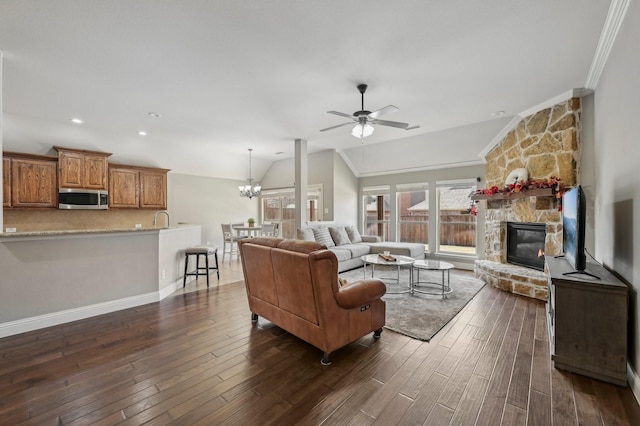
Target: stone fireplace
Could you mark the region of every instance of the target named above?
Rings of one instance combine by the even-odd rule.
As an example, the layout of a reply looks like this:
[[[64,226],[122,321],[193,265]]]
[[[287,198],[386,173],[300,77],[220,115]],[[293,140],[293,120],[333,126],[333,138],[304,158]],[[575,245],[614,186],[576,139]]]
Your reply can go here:
[[[505,181],[510,172],[518,168],[526,168],[530,179],[543,180],[557,177],[565,187],[573,187],[577,182],[580,141],[580,99],[573,98],[564,102],[540,111],[525,118],[511,131],[486,156],[486,187],[497,186],[501,188],[505,187]],[[544,224],[546,232],[543,251],[548,255],[559,255],[562,251],[562,217],[559,207],[558,195],[553,191],[530,190],[509,195],[499,193],[480,201],[480,209],[485,209],[485,260],[477,260],[475,270],[476,276],[494,286],[510,292],[542,300],[547,299],[547,278],[543,271],[507,263],[507,223],[511,222]]]

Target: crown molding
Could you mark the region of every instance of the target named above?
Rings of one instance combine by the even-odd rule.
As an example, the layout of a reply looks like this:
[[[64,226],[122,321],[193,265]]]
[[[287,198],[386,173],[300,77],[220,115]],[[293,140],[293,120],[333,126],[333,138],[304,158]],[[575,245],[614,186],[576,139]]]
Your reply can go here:
[[[594,90],[597,85],[614,43],[630,4],[630,0],[612,0],[594,56],[585,84],[586,88]]]

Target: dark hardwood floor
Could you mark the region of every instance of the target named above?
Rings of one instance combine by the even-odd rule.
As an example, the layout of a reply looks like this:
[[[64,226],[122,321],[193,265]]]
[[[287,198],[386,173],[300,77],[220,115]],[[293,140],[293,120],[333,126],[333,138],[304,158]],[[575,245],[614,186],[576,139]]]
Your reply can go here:
[[[378,341],[370,335],[332,354],[332,366],[321,366],[321,352],[261,318],[257,326],[251,323],[242,282],[178,294],[156,303],[6,338],[0,339],[0,425],[20,425],[200,424],[355,425],[473,424],[482,425],[640,425],[640,410],[630,390],[551,368],[543,303],[509,294],[487,286],[430,342],[423,342],[386,330]]]

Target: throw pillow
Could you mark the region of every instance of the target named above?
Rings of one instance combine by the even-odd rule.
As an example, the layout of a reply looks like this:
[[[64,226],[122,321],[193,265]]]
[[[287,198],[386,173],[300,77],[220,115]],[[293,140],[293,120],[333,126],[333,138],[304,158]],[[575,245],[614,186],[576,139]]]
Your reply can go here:
[[[341,245],[350,244],[351,242],[347,233],[344,227],[329,227],[329,231],[332,238],[336,245]]]
[[[347,228],[346,226],[346,231],[351,242],[353,243],[357,243],[362,242],[362,239],[360,234],[356,226],[348,226]]]
[[[336,246],[329,232],[329,228],[322,226],[324,227],[316,227],[312,228],[315,237],[315,241],[326,246],[327,248]]]
[[[298,240],[311,241],[316,241],[314,234],[311,228],[298,228],[297,230],[297,234],[296,236]]]

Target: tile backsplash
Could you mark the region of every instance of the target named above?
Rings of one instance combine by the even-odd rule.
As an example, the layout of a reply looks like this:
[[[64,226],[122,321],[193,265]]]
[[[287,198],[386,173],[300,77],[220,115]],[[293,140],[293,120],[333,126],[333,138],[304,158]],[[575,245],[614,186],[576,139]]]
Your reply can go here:
[[[135,224],[140,224],[144,228],[153,227],[154,210],[123,209],[95,210],[58,210],[48,209],[44,210],[28,209],[23,210],[3,209],[3,231],[7,228],[16,228],[17,232],[68,230],[111,229],[118,229],[135,228]],[[158,227],[166,227],[166,215],[158,215]]]

